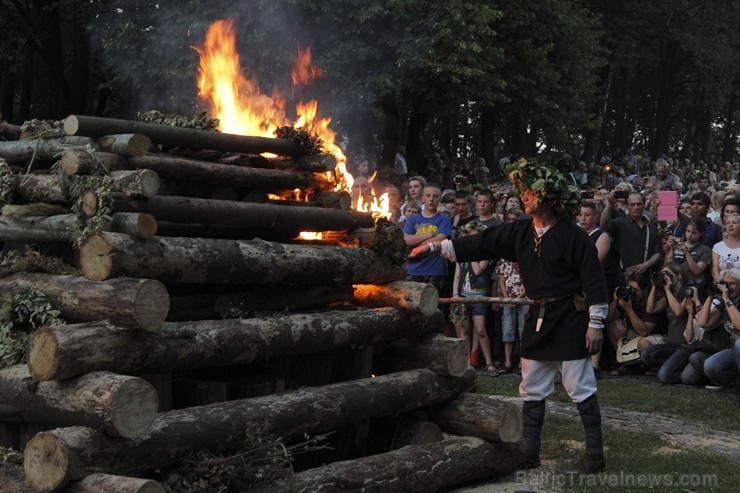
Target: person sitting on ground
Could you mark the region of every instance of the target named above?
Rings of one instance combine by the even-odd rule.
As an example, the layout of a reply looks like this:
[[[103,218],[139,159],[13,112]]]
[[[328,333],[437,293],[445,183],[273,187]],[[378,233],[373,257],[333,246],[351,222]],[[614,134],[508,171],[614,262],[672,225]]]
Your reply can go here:
[[[615,289],[612,301],[609,306],[609,315],[607,319],[607,333],[614,348],[619,348],[619,341],[624,338],[631,340],[637,338],[637,349],[639,354],[651,345],[663,342],[663,336],[654,333],[657,323],[657,317],[646,312],[647,296],[650,280],[642,274],[634,273],[628,275],[626,287],[619,287]],[[623,364],[616,369],[612,374],[617,375],[624,375],[630,372],[630,367]]]
[[[721,272],[721,282],[716,284],[719,293],[710,301],[706,301],[697,318],[700,326],[710,327],[721,319],[722,323],[716,330],[723,330],[725,334],[719,333],[727,342],[719,341],[720,345],[727,345],[723,349],[703,359],[703,372],[713,385],[720,387],[726,387],[735,383],[740,375],[740,362],[737,358],[740,347],[740,309],[736,303],[740,303],[740,268],[735,267]],[[702,358],[695,353],[689,360],[694,366],[701,363]],[[711,300],[711,296],[706,299]]]
[[[653,314],[666,313],[668,321],[667,333],[661,343],[652,344],[640,352],[640,360],[645,368],[655,370],[657,375],[663,370],[662,366],[670,356],[685,343],[684,333],[688,316],[683,301],[686,295],[681,268],[675,264],[666,264],[661,272],[657,273],[651,281],[652,285],[647,299],[646,312]],[[671,370],[674,374],[676,370]]]

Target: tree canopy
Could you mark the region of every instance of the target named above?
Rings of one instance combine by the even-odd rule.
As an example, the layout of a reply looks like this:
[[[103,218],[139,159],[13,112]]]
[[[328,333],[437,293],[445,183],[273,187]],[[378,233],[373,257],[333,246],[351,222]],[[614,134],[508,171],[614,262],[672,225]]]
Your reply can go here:
[[[31,118],[58,119],[73,113],[131,118],[138,111],[157,110],[192,114],[206,109],[196,94],[197,53],[192,47],[202,43],[208,26],[216,20],[233,17],[244,74],[260,82],[268,94],[273,85],[290,94],[290,66],[298,46],[312,48],[314,63],[324,69],[325,77],[303,91],[320,101],[322,114],[333,117],[333,126],[358,150],[372,133],[379,133],[385,146],[384,161],[389,162],[398,144],[406,145],[412,166],[421,167],[432,152],[496,159],[501,152],[528,155],[543,151],[565,152],[591,160],[639,149],[652,157],[669,152],[688,159],[736,158],[738,146],[737,125],[740,72],[740,4],[732,0],[554,0],[546,2],[509,1],[337,0],[164,1],[63,0],[0,0],[5,47],[0,53],[0,110],[3,119],[18,123]]]

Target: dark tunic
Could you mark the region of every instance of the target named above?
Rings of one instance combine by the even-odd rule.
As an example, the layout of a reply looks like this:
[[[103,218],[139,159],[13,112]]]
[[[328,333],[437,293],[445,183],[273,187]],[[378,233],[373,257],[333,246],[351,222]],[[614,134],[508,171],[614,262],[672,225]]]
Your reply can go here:
[[[589,315],[588,310],[576,311],[573,296],[582,290],[585,294],[589,305],[609,302],[605,276],[594,245],[583,230],[572,222],[559,221],[542,236],[540,258],[535,253],[533,221],[529,218],[487,229],[479,235],[470,235],[453,241],[458,263],[499,257],[519,263],[522,278],[528,297],[532,299],[558,299],[546,303],[544,319],[539,333],[535,329],[540,307],[534,304],[524,328],[521,344],[521,355],[527,359],[561,361],[581,359],[587,357],[586,336]]]

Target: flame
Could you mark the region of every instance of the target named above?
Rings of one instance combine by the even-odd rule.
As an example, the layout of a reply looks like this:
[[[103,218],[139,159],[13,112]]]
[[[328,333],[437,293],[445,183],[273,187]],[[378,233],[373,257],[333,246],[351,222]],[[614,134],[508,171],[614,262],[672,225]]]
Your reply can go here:
[[[198,79],[199,96],[210,105],[211,114],[220,121],[219,130],[231,134],[273,137],[275,130],[279,127],[291,124],[285,113],[286,100],[277,88],[273,88],[271,95],[262,94],[258,83],[243,77],[239,55],[236,50],[236,40],[233,19],[216,21],[209,28],[203,45],[194,48],[200,55]],[[293,125],[319,137],[322,141],[325,151],[334,155],[337,161],[336,170],[326,173],[326,178],[334,187],[334,191],[344,191],[352,193],[355,180],[347,169],[347,159],[340,147],[335,142],[335,134],[330,127],[331,119],[319,117],[317,100],[296,103],[296,119]],[[310,48],[302,50],[299,45],[291,76],[295,88],[308,85],[314,80],[324,75],[324,70],[311,64],[312,56]],[[374,216],[389,218],[391,214],[386,193],[377,200],[372,182],[374,177],[368,180],[371,192],[360,194],[352,207],[358,211],[372,212]],[[296,190],[294,194],[297,200],[309,200],[309,192]]]

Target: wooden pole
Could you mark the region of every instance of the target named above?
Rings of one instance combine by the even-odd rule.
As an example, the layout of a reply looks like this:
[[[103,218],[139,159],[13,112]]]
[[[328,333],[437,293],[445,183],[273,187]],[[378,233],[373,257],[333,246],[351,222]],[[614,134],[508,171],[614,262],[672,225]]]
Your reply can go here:
[[[248,364],[283,355],[296,355],[322,352],[416,336],[440,330],[442,319],[441,315],[428,318],[415,316],[390,308],[350,312],[338,311],[245,319],[235,319],[166,323],[157,332],[137,332],[103,323],[97,323],[44,327],[34,332],[28,359],[29,370],[36,380],[55,380],[68,378],[91,371],[104,370],[124,374],[140,374]]]
[[[454,379],[438,376],[427,369],[405,372],[314,387],[273,395],[186,408],[158,414],[148,436],[127,440],[114,440],[95,430],[84,427],[59,428],[37,434],[27,443],[24,453],[24,471],[29,484],[41,492],[51,492],[69,482],[95,472],[126,474],[163,467],[182,460],[193,452],[204,448],[217,452],[229,450],[237,445],[246,423],[258,423],[265,433],[288,437],[327,432],[340,426],[375,417],[392,415],[449,400],[475,386],[475,372],[469,372],[462,378]]]
[[[360,306],[375,308],[386,306],[407,310],[416,310],[426,316],[430,316],[438,310],[438,293],[432,284],[404,281],[397,281],[382,285],[354,285],[354,302]]]
[[[217,132],[115,119],[78,115],[70,115],[64,121],[64,130],[69,135],[82,135],[92,137],[113,134],[141,133],[148,136],[156,144],[170,145],[193,149],[213,149],[225,152],[233,152],[249,154],[259,154],[265,152],[286,156],[298,156],[305,153],[300,147],[289,140],[283,139],[235,135]]]
[[[286,285],[291,286],[326,284],[382,284],[404,278],[406,272],[386,257],[366,249],[353,247],[291,245],[257,240],[245,241],[196,238],[173,238],[155,237],[144,242],[119,233],[97,232],[88,236],[80,246],[80,269],[89,280],[103,280],[122,275],[138,278],[154,278],[163,282],[268,285]]]
[[[49,160],[55,159],[58,154],[71,147],[83,147],[87,146],[96,147],[95,141],[87,137],[63,137],[55,139],[37,139],[6,141],[0,141],[0,157],[12,164],[22,163],[26,163],[33,158]]]
[[[140,328],[146,330],[158,330],[166,319],[169,309],[169,297],[167,289],[161,282],[150,279],[135,279],[122,277],[100,282],[93,281],[77,276],[22,272],[0,278],[0,289],[13,293],[17,293],[26,289],[35,289],[45,294],[53,306],[59,310],[64,318],[71,321],[96,321],[107,319],[112,323],[127,328]]]
[[[411,338],[393,341],[382,353],[376,356],[376,370],[380,373],[403,371],[416,368],[427,368],[441,375],[459,377],[467,371],[468,364],[467,347],[465,339],[452,338],[436,333],[417,338]]]
[[[0,420],[20,419],[26,422],[53,427],[82,425],[102,430],[112,436],[130,438],[146,435],[157,413],[158,401],[157,393],[151,385],[141,378],[104,372],[93,372],[62,382],[58,381],[36,382],[30,375],[26,365],[18,365],[0,369]]]

